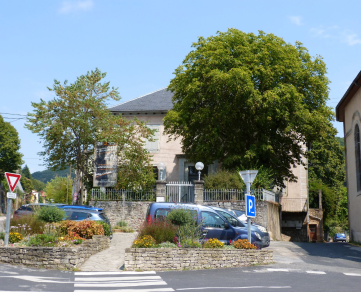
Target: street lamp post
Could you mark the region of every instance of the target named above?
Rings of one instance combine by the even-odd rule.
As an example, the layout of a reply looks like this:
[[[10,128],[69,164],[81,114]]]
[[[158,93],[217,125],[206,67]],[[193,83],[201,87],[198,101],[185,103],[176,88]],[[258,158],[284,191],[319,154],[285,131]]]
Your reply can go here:
[[[162,162],[158,163],[158,166],[157,166],[160,171],[160,180],[162,180],[162,177],[163,171],[165,168],[165,164]]]
[[[203,170],[204,166],[205,165],[201,162],[197,162],[195,166],[195,167],[198,171],[198,179],[200,182],[201,170]]]

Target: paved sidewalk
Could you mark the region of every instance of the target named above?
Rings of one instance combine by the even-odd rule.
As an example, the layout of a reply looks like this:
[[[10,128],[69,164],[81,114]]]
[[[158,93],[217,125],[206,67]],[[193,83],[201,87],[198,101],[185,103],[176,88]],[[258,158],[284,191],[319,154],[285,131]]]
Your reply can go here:
[[[114,233],[109,248],[98,253],[92,256],[80,266],[80,271],[120,271],[120,267],[124,264],[125,248],[129,248],[132,244],[138,233]]]

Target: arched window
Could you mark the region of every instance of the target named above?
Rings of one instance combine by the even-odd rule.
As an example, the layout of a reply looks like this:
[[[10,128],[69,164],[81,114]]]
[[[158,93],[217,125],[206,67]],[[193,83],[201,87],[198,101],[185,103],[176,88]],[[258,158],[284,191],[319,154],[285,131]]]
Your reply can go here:
[[[361,151],[360,138],[360,130],[358,125],[356,124],[354,132],[355,151],[355,155],[356,171],[357,190],[358,191],[360,191],[361,189],[361,171],[360,173],[361,168],[360,151]]]

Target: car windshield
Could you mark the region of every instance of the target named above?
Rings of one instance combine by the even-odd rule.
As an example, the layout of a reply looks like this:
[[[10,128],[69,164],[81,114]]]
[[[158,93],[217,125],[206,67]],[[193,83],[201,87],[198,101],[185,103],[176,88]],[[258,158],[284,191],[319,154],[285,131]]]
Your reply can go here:
[[[244,214],[246,213],[243,211],[237,210],[233,210],[231,211],[235,212],[238,217],[243,215]]]
[[[237,227],[243,227],[245,226],[234,217],[232,215],[225,211],[217,210],[217,212],[219,212],[232,226]]]

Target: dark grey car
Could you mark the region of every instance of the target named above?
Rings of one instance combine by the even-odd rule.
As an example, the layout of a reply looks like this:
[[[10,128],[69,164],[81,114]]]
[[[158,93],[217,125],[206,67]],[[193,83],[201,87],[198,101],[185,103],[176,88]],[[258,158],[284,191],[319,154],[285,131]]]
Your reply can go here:
[[[213,209],[225,218],[228,222],[234,226],[239,226],[239,227],[247,229],[247,223],[245,223],[240,220],[236,217],[234,215],[233,210],[229,211],[228,209],[225,209],[217,207],[210,207]],[[257,233],[261,236],[262,242],[263,247],[268,247],[270,244],[270,236],[265,227],[255,224],[251,224],[251,231]]]

